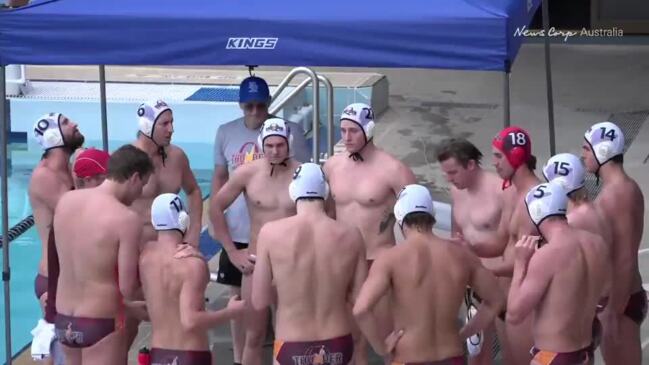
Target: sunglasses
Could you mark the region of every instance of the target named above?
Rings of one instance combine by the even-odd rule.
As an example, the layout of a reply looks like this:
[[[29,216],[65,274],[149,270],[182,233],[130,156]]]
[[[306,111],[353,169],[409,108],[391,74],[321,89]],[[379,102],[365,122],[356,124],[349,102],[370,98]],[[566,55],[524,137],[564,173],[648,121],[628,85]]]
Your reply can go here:
[[[266,103],[247,103],[243,105],[244,109],[244,110],[249,111],[256,109],[260,110],[268,108]]]

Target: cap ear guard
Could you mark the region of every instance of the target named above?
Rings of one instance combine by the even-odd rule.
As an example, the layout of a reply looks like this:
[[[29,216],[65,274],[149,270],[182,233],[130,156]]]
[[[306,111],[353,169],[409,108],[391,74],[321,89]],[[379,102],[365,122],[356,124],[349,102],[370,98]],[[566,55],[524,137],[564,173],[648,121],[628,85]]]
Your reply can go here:
[[[140,132],[149,138],[153,139],[153,132],[157,121],[160,116],[166,111],[171,111],[171,109],[166,102],[162,100],[158,100],[154,102],[147,102],[140,104],[137,111],[138,119],[138,124]]]
[[[182,231],[183,235],[185,234],[190,226],[191,220],[189,214],[184,211],[181,211],[178,216],[178,225],[180,230]]]
[[[62,114],[58,113],[50,113],[41,117],[34,126],[34,135],[36,139],[41,146],[46,151],[53,148],[65,146],[65,142],[61,128],[60,121]]]
[[[585,134],[585,139],[591,148],[596,160],[600,166],[604,164],[616,156],[624,154],[625,140],[624,135],[621,129],[613,123],[607,121],[595,124],[588,129]]]
[[[260,131],[259,135],[257,139],[257,145],[260,151],[264,152],[264,143],[266,138],[272,136],[278,136],[283,137],[287,141],[288,149],[288,157],[292,156],[293,150],[292,146],[294,141],[292,132],[288,123],[282,119],[278,118],[272,118],[265,121]],[[273,122],[277,124],[276,130],[271,130]],[[280,130],[284,131],[284,133],[280,133]]]
[[[160,231],[177,230],[184,235],[189,227],[191,222],[190,217],[187,212],[186,212],[182,201],[178,195],[170,193],[164,193],[156,197],[153,202],[151,208],[151,223],[156,231]]]

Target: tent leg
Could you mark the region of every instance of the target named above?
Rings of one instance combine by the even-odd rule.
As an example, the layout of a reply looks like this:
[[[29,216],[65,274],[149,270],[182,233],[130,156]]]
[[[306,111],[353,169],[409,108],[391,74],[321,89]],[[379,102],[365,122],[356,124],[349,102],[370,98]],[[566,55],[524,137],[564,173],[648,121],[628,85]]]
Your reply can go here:
[[[99,65],[100,90],[101,110],[102,134],[103,151],[109,152],[108,151],[107,113],[106,88],[105,65]]]
[[[548,107],[548,125],[549,131],[550,155],[553,156],[556,152],[556,140],[555,133],[553,95],[550,54],[549,21],[549,7],[548,0],[542,0],[542,13],[544,32],[545,54],[546,84]]]
[[[6,112],[6,92],[5,67],[0,65],[0,125],[2,129],[0,133],[1,139],[0,161],[1,165],[1,189],[2,211],[2,234],[3,266],[2,277],[4,288],[4,302],[5,336],[6,364],[11,365],[12,350],[11,349],[11,331],[10,308],[10,281],[8,232],[9,228],[8,215],[8,156],[7,149],[8,133],[7,129],[8,123]]]
[[[505,72],[503,72],[503,119],[504,127],[506,128],[510,126],[510,71],[508,70]]]

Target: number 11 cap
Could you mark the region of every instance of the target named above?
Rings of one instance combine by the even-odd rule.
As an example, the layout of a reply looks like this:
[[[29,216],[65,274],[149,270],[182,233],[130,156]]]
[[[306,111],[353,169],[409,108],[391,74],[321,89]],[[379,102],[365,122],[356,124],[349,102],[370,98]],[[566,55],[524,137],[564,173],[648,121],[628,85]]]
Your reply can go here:
[[[585,169],[581,160],[575,155],[568,153],[560,153],[550,158],[547,162],[542,171],[546,181],[558,183],[565,191],[567,195],[585,186]]]
[[[625,140],[623,133],[619,127],[613,123],[606,121],[591,126],[586,132],[584,137],[586,141],[590,146],[599,165],[601,166],[616,156],[624,154]]]
[[[565,216],[567,211],[567,205],[568,201],[566,193],[558,183],[552,182],[549,182],[537,185],[530,189],[525,198],[525,202],[529,216],[533,222],[538,228],[545,218],[555,216]]]
[[[157,196],[154,200],[151,207],[151,221],[154,228],[157,231],[178,230],[183,236],[190,224],[190,219],[179,196],[172,193],[165,193]]]

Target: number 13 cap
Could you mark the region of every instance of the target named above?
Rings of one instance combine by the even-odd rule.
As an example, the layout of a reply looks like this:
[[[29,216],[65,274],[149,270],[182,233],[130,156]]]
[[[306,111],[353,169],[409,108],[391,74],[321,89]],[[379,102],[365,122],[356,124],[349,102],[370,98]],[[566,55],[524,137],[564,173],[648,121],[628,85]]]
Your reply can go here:
[[[157,196],[154,200],[151,207],[151,221],[154,228],[157,231],[178,230],[183,236],[190,224],[190,218],[184,209],[184,205],[178,195],[171,193],[165,193]]]
[[[585,185],[585,169],[583,164],[579,158],[573,154],[567,153],[560,153],[550,158],[547,162],[542,171],[546,181],[558,183],[565,191],[567,195],[581,188]]]
[[[568,201],[566,193],[558,183],[553,182],[550,182],[537,185],[530,189],[525,198],[525,202],[529,216],[538,229],[542,221],[549,217],[556,216],[565,216],[567,211],[567,205]]]
[[[623,133],[619,127],[613,123],[606,121],[591,126],[586,132],[584,137],[586,141],[590,146],[599,165],[601,166],[616,156],[624,154],[625,140]]]
[[[504,154],[510,164],[515,170],[526,163],[531,158],[532,144],[529,134],[522,128],[516,126],[512,126],[502,130],[501,132],[497,134],[492,143],[493,146]]]

